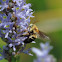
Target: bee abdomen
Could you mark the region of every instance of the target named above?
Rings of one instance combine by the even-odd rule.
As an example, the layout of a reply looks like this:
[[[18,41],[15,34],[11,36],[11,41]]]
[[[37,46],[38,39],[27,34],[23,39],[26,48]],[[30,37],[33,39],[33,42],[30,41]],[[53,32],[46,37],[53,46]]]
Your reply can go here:
[[[37,38],[31,37],[33,38],[29,38],[25,39],[24,43],[30,43],[36,39]]]

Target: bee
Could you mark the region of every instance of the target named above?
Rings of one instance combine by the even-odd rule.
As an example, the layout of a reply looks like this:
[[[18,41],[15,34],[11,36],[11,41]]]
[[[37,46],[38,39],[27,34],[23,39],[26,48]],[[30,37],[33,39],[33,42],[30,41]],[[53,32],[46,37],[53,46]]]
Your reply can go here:
[[[50,40],[50,39],[46,34],[39,30],[37,26],[34,24],[30,24],[28,28],[28,30],[23,31],[27,33],[22,34],[20,37],[28,37],[22,42],[26,43],[24,44],[24,48],[23,46],[22,49],[17,52],[16,55],[17,55],[22,51],[25,49],[27,43],[31,43],[32,42],[37,38],[39,37],[36,35],[39,35],[40,37],[41,38],[45,40]]]
[[[30,43],[36,39],[37,38],[39,37],[36,35],[39,35],[41,39],[42,38],[44,40],[50,40],[50,39],[46,34],[39,30],[37,26],[34,24],[30,24],[28,28],[28,32],[27,33],[22,35],[23,37],[27,37],[24,41],[24,43]]]

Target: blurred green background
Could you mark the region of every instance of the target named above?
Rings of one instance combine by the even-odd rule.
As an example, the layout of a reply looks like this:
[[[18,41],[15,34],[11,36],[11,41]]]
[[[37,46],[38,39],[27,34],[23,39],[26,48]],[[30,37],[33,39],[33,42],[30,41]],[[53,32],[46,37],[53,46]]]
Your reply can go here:
[[[62,62],[62,0],[27,0],[27,3],[31,3],[32,5],[32,7],[31,7],[34,11],[34,15],[35,17],[31,19],[33,23],[35,20],[39,22],[35,23],[38,27],[39,29],[40,30],[48,34],[48,35],[51,39],[51,44],[54,48],[53,49],[50,53],[54,55],[54,57],[58,58],[57,59],[57,62]],[[20,62],[33,62],[33,59],[37,58],[36,57],[34,53],[34,56],[30,56],[25,54],[19,54],[21,55],[20,58]],[[40,49],[39,43],[42,41],[38,39],[35,41],[38,43],[34,44],[30,44],[26,47],[39,47]],[[0,46],[2,49],[2,47],[5,43],[4,44],[1,40],[0,42]],[[0,61],[1,62],[8,62],[5,60],[6,59]]]

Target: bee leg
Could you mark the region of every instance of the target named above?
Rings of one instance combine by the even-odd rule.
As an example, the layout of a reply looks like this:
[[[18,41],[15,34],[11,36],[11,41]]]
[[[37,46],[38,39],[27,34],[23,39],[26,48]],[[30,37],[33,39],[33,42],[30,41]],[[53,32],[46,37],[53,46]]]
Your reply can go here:
[[[22,51],[26,48],[26,44],[25,42],[24,47],[22,47],[22,49],[17,52],[17,54],[22,53],[20,52],[24,52]]]

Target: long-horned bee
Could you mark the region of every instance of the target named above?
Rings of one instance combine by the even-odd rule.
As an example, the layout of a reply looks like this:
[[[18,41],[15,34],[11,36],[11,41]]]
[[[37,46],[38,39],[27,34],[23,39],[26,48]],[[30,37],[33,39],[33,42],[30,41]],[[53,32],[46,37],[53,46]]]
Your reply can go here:
[[[27,37],[24,41],[24,43],[29,43],[33,41],[38,37],[37,34],[43,39],[46,40],[44,39],[49,40],[49,37],[45,34],[43,32],[39,31],[38,27],[34,24],[30,24],[28,28],[28,32],[27,33],[22,35],[23,37]]]

